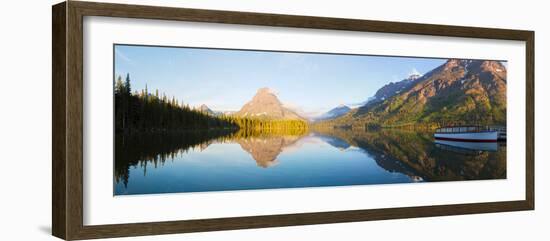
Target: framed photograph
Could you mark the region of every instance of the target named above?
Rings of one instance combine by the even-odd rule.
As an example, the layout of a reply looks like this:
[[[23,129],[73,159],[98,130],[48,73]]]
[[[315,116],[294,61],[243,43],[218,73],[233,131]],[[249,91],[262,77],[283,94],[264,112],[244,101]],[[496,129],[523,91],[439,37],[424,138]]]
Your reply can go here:
[[[330,223],[527,210],[534,210],[534,32],[530,31],[238,12],[68,1],[53,6],[53,181],[52,235],[68,240]]]

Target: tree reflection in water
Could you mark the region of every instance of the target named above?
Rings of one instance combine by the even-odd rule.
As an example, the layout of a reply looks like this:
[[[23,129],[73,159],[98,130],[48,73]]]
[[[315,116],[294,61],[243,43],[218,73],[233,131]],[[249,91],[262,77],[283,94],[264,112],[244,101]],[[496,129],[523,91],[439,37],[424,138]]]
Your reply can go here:
[[[196,131],[164,133],[145,133],[129,135],[117,134],[115,140],[115,183],[123,182],[127,186],[130,167],[142,167],[143,175],[147,175],[147,166],[151,164],[155,168],[190,151],[203,151],[212,143],[236,143],[256,161],[258,167],[267,168],[277,163],[277,157],[288,147],[294,146],[306,138],[318,138],[334,147],[344,151],[353,147],[363,152],[369,157],[375,160],[376,164],[389,172],[401,173],[410,177],[412,181],[445,181],[499,179],[506,178],[506,149],[504,145],[498,147],[498,151],[461,151],[434,143],[432,133],[426,132],[385,129],[372,131],[343,129],[323,129],[311,131],[297,129],[293,130],[248,131],[238,130]],[[231,156],[226,158],[231,161]]]
[[[355,131],[343,129],[318,130],[324,135],[343,140],[352,146],[358,147],[373,158],[379,166],[391,172],[397,172],[405,174],[414,179],[433,182],[440,181],[474,180],[493,179],[506,179],[506,145],[499,146],[497,151],[476,151],[472,150],[468,152],[457,151],[456,148],[441,147],[435,144],[431,133],[426,131],[416,131],[392,129],[384,129],[376,131]]]
[[[237,143],[256,160],[258,166],[266,168],[273,165],[276,161],[277,156],[282,152],[284,147],[294,144],[298,140],[303,136],[307,134],[307,130],[301,129],[291,129],[289,130],[279,129],[261,131],[257,130],[226,130],[194,131],[155,133],[137,133],[125,135],[121,134],[117,134],[115,138],[115,182],[122,182],[127,185],[129,177],[129,168],[135,166],[141,166],[146,176],[147,165],[152,164],[154,168],[165,163],[166,160],[173,160],[175,157],[183,155],[192,149],[200,151],[205,150],[211,143]]]

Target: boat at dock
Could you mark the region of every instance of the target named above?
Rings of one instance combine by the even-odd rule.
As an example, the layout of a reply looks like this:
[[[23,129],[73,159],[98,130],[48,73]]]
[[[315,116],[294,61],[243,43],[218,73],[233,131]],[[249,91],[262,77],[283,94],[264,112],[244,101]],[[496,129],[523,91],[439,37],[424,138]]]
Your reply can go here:
[[[453,126],[451,127],[444,127],[436,129],[434,134],[434,138],[439,141],[444,141],[467,142],[497,142],[499,135],[499,131],[489,127],[473,126]],[[505,138],[505,132],[504,135]]]
[[[488,130],[493,130],[498,132],[498,136],[497,139],[500,143],[502,141],[506,141],[506,127],[504,126],[493,126],[488,128],[490,129]]]
[[[462,154],[473,155],[477,155],[484,151],[497,151],[499,143],[497,142],[469,142],[451,141],[439,140],[435,140],[436,147],[444,150],[451,151]]]

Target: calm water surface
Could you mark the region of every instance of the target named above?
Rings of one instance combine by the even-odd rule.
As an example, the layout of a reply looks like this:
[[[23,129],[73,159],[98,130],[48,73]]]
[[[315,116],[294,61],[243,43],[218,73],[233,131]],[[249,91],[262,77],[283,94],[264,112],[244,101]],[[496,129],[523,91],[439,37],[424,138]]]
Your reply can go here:
[[[332,186],[447,181],[492,179],[506,179],[506,146],[502,144],[487,147],[434,142],[431,133],[393,130],[369,131],[331,130],[304,133],[278,134],[266,134],[235,132],[192,132],[165,134],[116,135],[114,189],[115,195],[190,192]]]

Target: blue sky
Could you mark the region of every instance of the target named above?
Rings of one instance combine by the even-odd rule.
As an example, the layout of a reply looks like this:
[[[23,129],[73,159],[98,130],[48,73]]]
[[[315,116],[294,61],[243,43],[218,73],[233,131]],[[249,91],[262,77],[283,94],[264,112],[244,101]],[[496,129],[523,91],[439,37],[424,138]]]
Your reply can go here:
[[[150,92],[158,90],[194,106],[205,104],[215,111],[236,111],[254,96],[258,88],[267,87],[273,90],[285,105],[309,117],[325,112],[341,104],[351,105],[362,102],[372,96],[379,88],[388,83],[399,81],[414,73],[425,73],[444,63],[443,59],[343,55],[337,54],[297,53],[255,51],[140,46],[115,45],[115,76],[130,74],[133,91],[144,89],[146,84]]]

